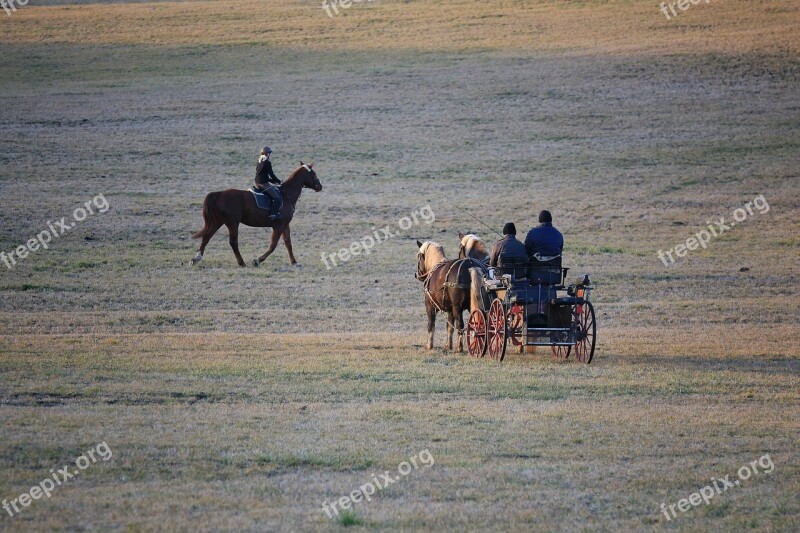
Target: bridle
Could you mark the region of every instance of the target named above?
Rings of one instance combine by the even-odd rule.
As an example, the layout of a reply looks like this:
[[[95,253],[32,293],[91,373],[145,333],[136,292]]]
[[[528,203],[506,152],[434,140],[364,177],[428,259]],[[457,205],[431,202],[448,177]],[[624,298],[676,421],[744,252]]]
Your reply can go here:
[[[417,253],[418,258],[418,262],[417,271],[415,274],[415,278],[423,282],[427,282],[432,273],[440,266],[446,262],[446,259],[444,259],[435,265],[430,270],[426,272],[424,271],[425,261],[425,254],[430,243],[426,241]]]
[[[321,191],[322,187],[321,183],[317,177],[315,171],[306,164],[301,165],[314,179],[314,183],[309,188],[317,192]]]
[[[425,257],[423,252],[418,252],[418,261],[417,272],[415,273],[415,277],[417,280],[425,282],[429,277],[432,271],[424,272]]]

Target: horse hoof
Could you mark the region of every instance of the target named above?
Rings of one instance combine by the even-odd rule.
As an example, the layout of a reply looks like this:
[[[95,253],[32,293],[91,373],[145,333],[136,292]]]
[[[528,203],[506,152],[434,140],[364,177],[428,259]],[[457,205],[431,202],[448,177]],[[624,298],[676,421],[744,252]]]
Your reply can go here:
[[[300,268],[303,266],[301,265],[302,264],[296,263],[292,265],[296,268]]]
[[[254,259],[252,263],[254,267],[258,267],[260,263],[259,263],[258,259]]]

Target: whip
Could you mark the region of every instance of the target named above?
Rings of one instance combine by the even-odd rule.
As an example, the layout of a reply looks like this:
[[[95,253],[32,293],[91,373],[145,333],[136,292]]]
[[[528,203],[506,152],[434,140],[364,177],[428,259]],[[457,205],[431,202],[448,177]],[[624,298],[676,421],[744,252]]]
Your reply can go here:
[[[461,211],[471,218],[478,222],[496,234],[503,238],[504,236],[493,228],[464,209],[458,206],[457,206],[446,200],[441,200],[444,202]]]

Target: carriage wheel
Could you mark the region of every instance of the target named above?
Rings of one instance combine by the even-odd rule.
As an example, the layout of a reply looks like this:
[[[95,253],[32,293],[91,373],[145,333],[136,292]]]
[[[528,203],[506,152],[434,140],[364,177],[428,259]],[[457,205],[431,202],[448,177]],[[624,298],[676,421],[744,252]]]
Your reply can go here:
[[[485,316],[483,311],[479,309],[475,309],[470,313],[466,330],[467,345],[469,355],[480,358],[485,355],[487,347],[487,325]]]
[[[488,333],[488,353],[490,358],[502,361],[504,357],[507,339],[506,332],[506,323],[505,314],[502,303],[500,299],[495,298],[491,304],[487,319]]]
[[[592,305],[589,301],[579,306],[577,306],[575,320],[577,328],[577,342],[575,346],[575,354],[577,361],[586,364],[591,363],[594,354],[596,338],[596,330],[595,313]]]
[[[560,345],[556,346],[551,346],[552,350],[552,356],[557,359],[565,360],[569,357],[571,350],[572,346],[568,346]]]
[[[507,317],[507,335],[513,346],[517,346],[521,347],[524,341],[524,334],[523,330],[524,322],[524,318],[523,307],[518,304],[514,304],[508,312]]]

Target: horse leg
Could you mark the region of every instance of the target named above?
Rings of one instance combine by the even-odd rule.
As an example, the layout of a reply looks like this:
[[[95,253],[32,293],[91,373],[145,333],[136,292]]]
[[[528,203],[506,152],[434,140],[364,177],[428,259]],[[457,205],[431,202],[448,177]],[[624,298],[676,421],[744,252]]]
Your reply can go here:
[[[429,351],[433,349],[433,344],[435,325],[436,311],[430,303],[426,301],[426,308],[428,320],[428,331],[429,335],[428,340],[426,347]]]
[[[451,351],[453,347],[453,321],[454,315],[452,312],[448,312],[447,317],[447,335],[445,343],[445,349]]]
[[[291,238],[289,225],[287,225],[284,231],[283,236],[283,240],[289,255],[291,265],[299,266],[295,257],[293,254]]]
[[[214,222],[209,231],[202,237],[202,241],[198,252],[191,262],[191,265],[195,265],[203,259],[203,255],[206,247],[208,243],[213,236],[219,229],[222,225],[222,223]]]
[[[268,249],[264,254],[257,258],[253,260],[253,265],[258,266],[265,261],[268,256],[275,250],[278,244],[280,238],[285,228],[280,228],[280,229],[273,227],[273,229],[270,240],[270,245]]]
[[[457,353],[463,353],[463,340],[464,330],[463,309],[455,309],[455,320],[454,324],[457,329]]]
[[[237,262],[241,267],[245,267],[246,265],[240,253],[238,246],[238,233],[239,223],[229,222],[226,224],[229,231],[229,242],[232,249],[236,257]]]

